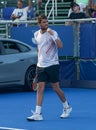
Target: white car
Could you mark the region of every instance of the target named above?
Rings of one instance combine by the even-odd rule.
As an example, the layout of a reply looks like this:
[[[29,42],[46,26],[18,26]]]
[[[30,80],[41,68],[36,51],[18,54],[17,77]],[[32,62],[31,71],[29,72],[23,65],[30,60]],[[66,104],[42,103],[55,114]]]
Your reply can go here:
[[[25,90],[33,90],[32,86],[34,77],[35,75],[36,66],[37,62],[37,52],[36,48],[34,48],[27,44],[17,40],[12,39],[0,38],[0,87],[9,86],[9,85],[12,86],[17,85],[18,88],[21,85],[23,85]]]

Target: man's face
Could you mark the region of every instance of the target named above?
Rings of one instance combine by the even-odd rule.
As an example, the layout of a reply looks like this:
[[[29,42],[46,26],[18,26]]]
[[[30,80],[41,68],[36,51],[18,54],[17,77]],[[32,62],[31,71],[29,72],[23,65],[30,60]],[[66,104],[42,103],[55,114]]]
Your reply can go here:
[[[42,19],[41,23],[39,23],[39,25],[42,31],[43,30],[47,30],[48,28],[48,20],[46,19]]]
[[[23,7],[23,3],[19,1],[17,3],[17,7],[21,9]]]
[[[74,6],[73,9],[74,12],[79,12],[80,11],[80,7],[78,6]]]

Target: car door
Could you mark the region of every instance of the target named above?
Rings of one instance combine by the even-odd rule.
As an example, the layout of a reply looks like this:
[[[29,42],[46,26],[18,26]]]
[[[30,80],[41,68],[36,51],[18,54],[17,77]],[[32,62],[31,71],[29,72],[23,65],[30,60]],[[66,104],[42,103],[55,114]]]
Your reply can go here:
[[[25,71],[28,66],[27,58],[24,58],[24,53],[20,52],[20,51],[16,43],[14,42],[7,41],[3,41],[2,44],[3,48],[3,52],[0,56],[0,83],[8,83],[15,82],[19,82],[23,79],[24,81],[24,75]],[[15,47],[12,47],[13,46]]]

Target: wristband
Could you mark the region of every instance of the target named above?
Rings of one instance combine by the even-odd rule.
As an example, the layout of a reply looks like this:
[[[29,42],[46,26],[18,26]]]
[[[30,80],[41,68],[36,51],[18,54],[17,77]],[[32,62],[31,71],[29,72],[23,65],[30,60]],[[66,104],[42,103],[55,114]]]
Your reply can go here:
[[[51,37],[53,40],[54,41],[59,38],[55,35],[51,35]]]

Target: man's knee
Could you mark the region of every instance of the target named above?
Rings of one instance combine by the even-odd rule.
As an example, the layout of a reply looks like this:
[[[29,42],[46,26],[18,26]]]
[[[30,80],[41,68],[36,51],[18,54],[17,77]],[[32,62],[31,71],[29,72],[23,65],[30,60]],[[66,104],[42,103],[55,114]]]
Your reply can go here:
[[[37,88],[38,92],[43,92],[45,87],[45,83],[44,83],[40,82],[42,83],[37,83]]]

